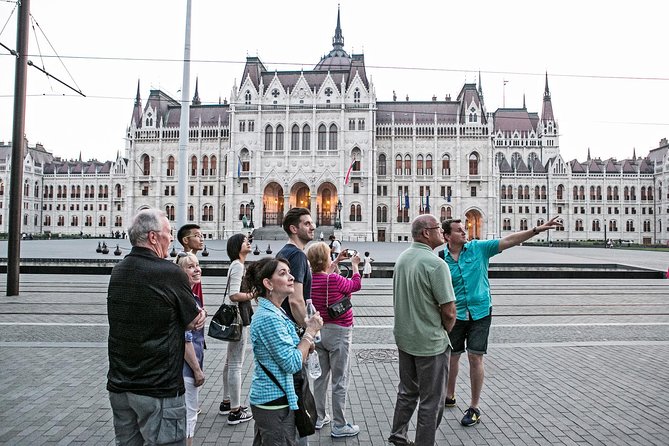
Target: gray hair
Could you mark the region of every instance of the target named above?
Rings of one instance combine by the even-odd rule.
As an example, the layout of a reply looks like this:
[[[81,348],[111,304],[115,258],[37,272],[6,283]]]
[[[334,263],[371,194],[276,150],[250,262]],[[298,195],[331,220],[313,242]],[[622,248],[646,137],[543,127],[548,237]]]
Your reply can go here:
[[[430,227],[430,224],[437,220],[435,217],[429,214],[424,214],[418,216],[413,220],[411,228],[411,235],[414,240],[421,235],[422,231],[426,228]]]
[[[148,233],[151,231],[160,232],[162,229],[162,219],[167,216],[164,212],[158,209],[144,209],[140,211],[133,217],[131,225],[128,230],[128,236],[132,246],[142,246],[146,244],[148,240]]]

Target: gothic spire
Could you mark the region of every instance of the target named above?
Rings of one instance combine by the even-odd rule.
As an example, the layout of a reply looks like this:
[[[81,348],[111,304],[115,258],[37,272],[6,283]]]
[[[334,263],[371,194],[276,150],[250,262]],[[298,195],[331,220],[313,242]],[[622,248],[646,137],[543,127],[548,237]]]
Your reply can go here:
[[[546,123],[550,121],[555,122],[553,113],[551,97],[548,85],[548,79],[546,71],[546,76],[544,96],[543,100],[542,115],[542,122]]]
[[[523,94],[523,109],[527,109],[526,104],[526,96],[524,92]]]
[[[591,159],[590,149],[588,146],[587,155],[587,161],[590,161]]]
[[[200,78],[196,77],[196,83],[194,95],[192,101],[192,105],[201,105],[201,103],[198,90],[198,85],[199,79]]]
[[[333,38],[333,48],[336,50],[342,50],[344,46],[344,40],[340,24],[340,8],[338,5],[337,23],[334,37]]]
[[[132,114],[131,125],[133,124],[138,128],[142,128],[142,118],[143,112],[141,103],[140,90],[140,80],[138,79],[137,91],[134,105]]]
[[[481,73],[479,69],[478,76],[478,91],[480,99],[483,102],[482,82],[481,77]]]

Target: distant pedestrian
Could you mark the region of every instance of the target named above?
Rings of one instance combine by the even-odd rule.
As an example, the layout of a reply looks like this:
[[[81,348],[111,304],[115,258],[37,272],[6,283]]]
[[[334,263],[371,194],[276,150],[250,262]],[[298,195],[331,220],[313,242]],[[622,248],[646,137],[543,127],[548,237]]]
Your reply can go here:
[[[374,260],[374,259],[370,257],[370,253],[365,251],[363,261],[364,261],[363,272],[363,277],[367,278],[371,278],[372,268],[371,264]]]
[[[319,238],[321,240],[319,241],[324,241],[324,234],[321,230]]]
[[[413,242],[397,259],[393,279],[394,334],[399,356],[399,383],[391,434],[388,441],[395,445],[410,445],[408,427],[418,402],[415,445],[434,446],[437,429],[442,418],[451,347],[448,334],[455,321],[455,299],[448,267],[434,254],[433,249],[444,243],[443,232],[436,218],[428,213],[415,218],[411,227]]]
[[[175,264],[166,260],[172,239],[170,224],[164,213],[156,209],[147,209],[139,212],[133,219],[128,233],[133,250],[112,270],[108,288],[107,311],[109,326],[108,344],[109,366],[107,388],[112,409],[116,444],[121,445],[150,444],[185,444],[186,409],[184,396],[185,388],[182,372],[185,348],[184,331],[203,329],[207,314],[195,304],[187,275]]]
[[[456,297],[457,319],[450,335],[453,351],[451,355],[447,394],[445,402],[446,407],[456,406],[455,389],[459,366],[460,355],[467,349],[470,368],[471,394],[471,402],[461,421],[462,426],[472,426],[480,422],[479,402],[484,379],[483,355],[487,353],[488,338],[492,315],[492,302],[488,277],[489,259],[504,250],[520,244],[538,234],[561,225],[555,217],[544,224],[529,230],[517,232],[500,239],[480,241],[474,240],[468,242],[465,226],[460,220],[446,220],[442,223],[447,249],[439,252],[439,257],[443,258],[449,266]]]
[[[341,243],[337,240],[335,235],[334,234],[329,237],[330,243],[331,254],[331,258],[333,261],[336,260],[341,252]]]

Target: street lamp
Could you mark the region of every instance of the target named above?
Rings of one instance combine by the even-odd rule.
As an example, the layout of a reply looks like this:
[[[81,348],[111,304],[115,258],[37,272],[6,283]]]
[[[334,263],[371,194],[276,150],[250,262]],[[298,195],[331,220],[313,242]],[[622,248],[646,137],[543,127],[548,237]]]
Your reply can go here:
[[[607,222],[606,218],[603,219],[604,223],[604,246],[606,249],[607,245]]]
[[[338,216],[335,222],[335,229],[342,229],[341,214],[341,210],[343,206],[340,200],[338,200],[336,207],[336,208],[338,212]]]
[[[249,204],[249,208],[251,213],[250,218],[250,223],[249,228],[253,229],[254,228],[253,217],[253,213],[255,206],[255,205],[252,198]]]

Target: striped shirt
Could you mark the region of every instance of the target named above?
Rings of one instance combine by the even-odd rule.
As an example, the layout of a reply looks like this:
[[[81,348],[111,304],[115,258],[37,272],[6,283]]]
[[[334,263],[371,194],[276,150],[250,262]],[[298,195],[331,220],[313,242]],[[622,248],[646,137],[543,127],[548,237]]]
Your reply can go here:
[[[346,327],[350,327],[353,323],[353,310],[350,309],[337,319],[333,320],[328,316],[326,302],[331,305],[339,301],[344,297],[353,293],[361,289],[361,277],[359,273],[354,273],[351,279],[345,278],[338,274],[315,273],[313,276],[311,295],[312,302],[323,319],[323,323],[331,323]]]
[[[255,406],[262,405],[284,396],[284,391],[276,385],[260,366],[259,362],[274,375],[286,392],[289,405],[292,410],[298,410],[297,396],[294,390],[293,375],[302,369],[302,353],[296,347],[299,341],[294,325],[287,316],[283,309],[277,307],[268,300],[261,297],[259,301],[258,310],[254,315],[251,323],[250,332],[255,364],[249,399],[251,404]]]

